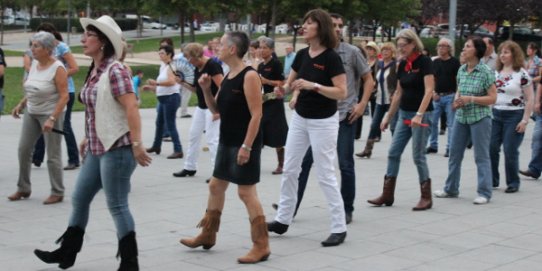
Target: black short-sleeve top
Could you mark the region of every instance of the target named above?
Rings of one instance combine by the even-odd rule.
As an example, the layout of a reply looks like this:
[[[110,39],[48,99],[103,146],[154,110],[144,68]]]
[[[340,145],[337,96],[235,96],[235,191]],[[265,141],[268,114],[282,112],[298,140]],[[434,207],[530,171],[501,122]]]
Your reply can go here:
[[[213,59],[209,59],[201,70],[195,67],[194,73],[196,92],[198,103],[198,107],[202,109],[206,109],[208,108],[205,101],[203,93],[201,88],[197,82],[201,75],[207,73],[211,77],[212,77],[218,74],[223,74],[223,71],[221,65]],[[211,91],[214,97],[218,90],[218,86],[211,79]]]
[[[327,49],[316,57],[309,56],[309,49],[308,47],[301,50],[297,53],[291,68],[297,73],[297,79],[304,79],[308,81],[317,83],[323,86],[333,86],[332,78],[345,72],[340,56],[332,49]],[[301,90],[297,100],[295,109],[298,114],[304,118],[317,119],[327,118],[333,116],[337,110],[337,101],[326,97],[312,90]]]
[[[433,75],[434,73],[431,59],[424,55],[419,55],[412,63],[412,67],[408,71],[404,70],[407,63],[406,59],[401,62],[398,69],[397,76],[403,90],[400,103],[400,109],[407,111],[417,112],[425,94],[425,90],[424,77],[427,75]],[[432,111],[433,109],[432,103],[430,103],[425,111]]]

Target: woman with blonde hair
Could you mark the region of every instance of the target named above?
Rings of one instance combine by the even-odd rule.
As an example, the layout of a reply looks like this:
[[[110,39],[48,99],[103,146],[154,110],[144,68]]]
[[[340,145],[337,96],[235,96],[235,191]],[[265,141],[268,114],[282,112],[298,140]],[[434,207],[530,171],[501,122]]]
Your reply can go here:
[[[519,169],[519,148],[523,140],[525,132],[533,107],[533,82],[527,71],[523,68],[524,60],[524,55],[520,46],[516,43],[512,41],[504,41],[498,48],[498,53],[499,57],[496,64],[496,77],[497,99],[492,109],[493,116],[490,149],[490,153],[492,169],[493,187],[498,187],[500,179],[499,168],[500,149],[502,144],[505,157],[505,169],[507,189],[504,191],[507,193],[513,193],[518,191],[520,185],[520,181],[518,173]]]
[[[412,138],[412,151],[413,159],[417,169],[421,195],[419,202],[412,211],[420,211],[432,208],[431,184],[425,151],[425,146],[430,132],[431,118],[426,113],[432,110],[431,98],[434,87],[434,79],[431,59],[421,53],[424,47],[418,36],[411,29],[402,29],[397,36],[397,46],[405,59],[400,62],[397,74],[398,82],[396,90],[393,96],[389,110],[381,124],[381,129],[385,130],[396,112],[399,111],[399,118],[397,122],[391,146],[388,153],[388,164],[384,182],[382,195],[367,202],[377,206],[385,205],[390,207],[394,201],[394,192],[402,155],[407,144]]]
[[[376,101],[375,112],[372,119],[370,131],[365,148],[361,153],[357,153],[356,156],[369,158],[371,157],[374,144],[379,136],[380,129],[380,125],[385,114],[388,110],[394,93],[397,85],[397,79],[396,60],[395,56],[396,52],[396,48],[394,44],[389,42],[383,44],[380,50],[382,55],[382,60],[377,62],[376,67],[377,67],[376,76]]]

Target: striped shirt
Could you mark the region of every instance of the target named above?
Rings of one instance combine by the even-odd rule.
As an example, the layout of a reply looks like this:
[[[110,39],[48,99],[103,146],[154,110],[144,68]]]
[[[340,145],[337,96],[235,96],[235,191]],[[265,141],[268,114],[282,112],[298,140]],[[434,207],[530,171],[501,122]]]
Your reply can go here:
[[[191,85],[194,85],[194,67],[181,52],[180,54],[175,57],[173,61],[173,65],[174,65],[176,72],[180,72],[182,74],[184,81]]]
[[[97,69],[96,74],[90,76],[87,80],[81,91],[80,96],[81,101],[85,106],[85,126],[86,138],[88,139],[87,150],[91,152],[94,155],[102,155],[107,151],[98,137],[96,130],[95,119],[96,121],[95,110],[98,87],[98,82],[101,75],[114,60],[114,58],[108,58]],[[115,98],[125,94],[134,93],[130,76],[128,70],[124,68],[121,64],[113,64],[110,70],[109,79],[112,93]],[[111,149],[129,145],[131,144],[129,132],[120,137]]]
[[[476,66],[474,67],[473,71],[469,73],[467,70],[467,64],[462,65],[458,71],[457,80],[459,95],[464,96],[486,96],[490,87],[495,84],[495,73],[486,65],[481,62]],[[491,117],[492,115],[490,106],[488,106],[470,103],[466,103],[464,107],[459,108],[456,113],[455,117],[458,122],[464,124],[473,124],[486,117]]]

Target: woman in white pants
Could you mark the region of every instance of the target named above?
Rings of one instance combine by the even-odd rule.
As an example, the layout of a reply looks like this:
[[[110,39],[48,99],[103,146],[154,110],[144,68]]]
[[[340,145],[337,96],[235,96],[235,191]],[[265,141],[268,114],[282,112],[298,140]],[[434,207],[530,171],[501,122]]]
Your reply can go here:
[[[217,150],[219,137],[220,117],[218,114],[214,114],[207,108],[201,87],[197,81],[203,74],[207,74],[212,78],[211,91],[215,96],[223,79],[223,72],[220,64],[212,59],[203,55],[203,46],[198,43],[190,43],[185,46],[183,52],[188,61],[195,67],[194,74],[194,86],[185,83],[181,83],[182,86],[196,92],[198,100],[198,104],[193,114],[192,123],[189,134],[189,147],[183,170],[173,173],[173,176],[178,177],[194,176],[197,170],[197,162],[200,151],[200,142],[203,135],[205,133],[211,157],[211,169],[214,169],[214,163]]]
[[[346,77],[340,56],[334,51],[338,41],[334,31],[331,18],[327,12],[321,9],[316,9],[308,12],[305,16],[303,26],[303,35],[310,47],[300,50],[297,54],[292,66],[287,82],[284,86],[285,90],[293,89],[293,95],[289,106],[296,110],[292,115],[285,148],[286,152],[281,185],[281,194],[278,209],[278,213],[273,222],[268,223],[268,230],[280,234],[285,233],[292,220],[297,200],[298,182],[302,160],[309,146],[311,145],[320,185],[326,197],[331,215],[331,234],[321,245],[326,246],[336,246],[344,242],[346,235],[346,228],[344,206],[335,174],[335,162],[338,131],[339,125],[337,109],[337,100],[346,98]]]

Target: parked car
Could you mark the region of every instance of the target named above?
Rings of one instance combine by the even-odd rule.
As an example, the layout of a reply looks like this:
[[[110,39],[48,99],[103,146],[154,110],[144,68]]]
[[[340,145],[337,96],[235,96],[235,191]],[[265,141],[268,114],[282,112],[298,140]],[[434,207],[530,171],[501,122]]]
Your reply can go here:
[[[29,19],[20,17],[16,17],[14,20],[14,24],[17,25],[28,26],[30,24]]]
[[[2,21],[4,25],[11,25],[15,23],[15,17],[10,15],[11,16],[2,16]]]
[[[466,37],[473,35],[473,36],[484,37],[494,37],[494,33],[490,31],[484,27],[480,26],[475,30],[473,34],[470,33],[469,29],[464,29],[463,36]]]
[[[542,35],[540,32],[536,33],[531,29],[527,27],[521,26],[516,26],[515,25],[513,34],[512,39],[518,41],[530,41],[541,42],[542,40]],[[510,35],[508,26],[505,26],[500,28],[499,34],[498,38],[504,40],[508,39],[509,35]]]
[[[219,23],[207,22],[200,24],[200,31],[205,32],[216,32],[218,31],[220,26]]]
[[[428,25],[426,26],[424,26],[420,32],[419,35],[421,38],[433,38],[437,37],[437,28],[436,26]]]
[[[143,24],[143,28],[146,29],[166,29],[167,27],[167,25],[159,23],[158,21],[152,19],[151,17],[143,15],[141,17]]]

